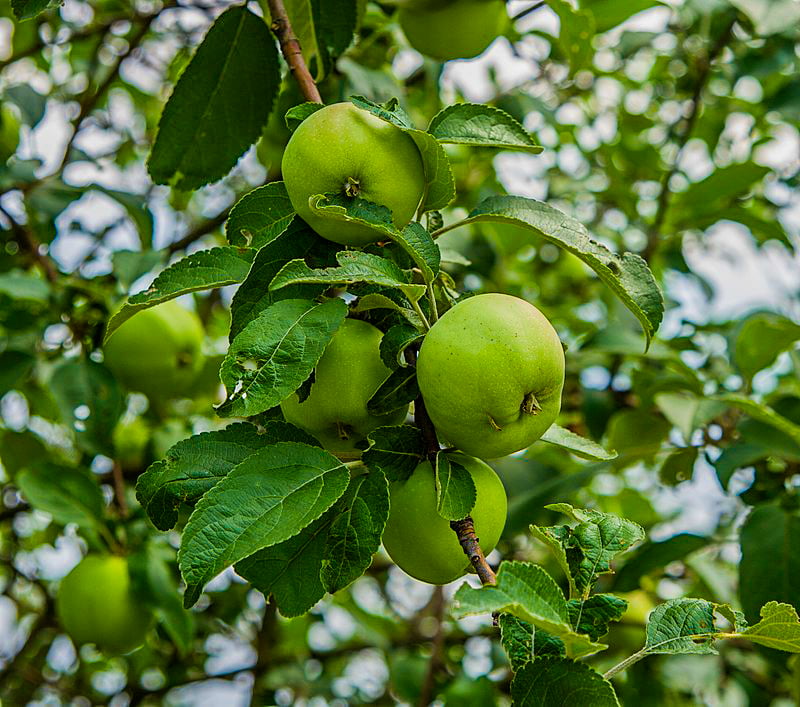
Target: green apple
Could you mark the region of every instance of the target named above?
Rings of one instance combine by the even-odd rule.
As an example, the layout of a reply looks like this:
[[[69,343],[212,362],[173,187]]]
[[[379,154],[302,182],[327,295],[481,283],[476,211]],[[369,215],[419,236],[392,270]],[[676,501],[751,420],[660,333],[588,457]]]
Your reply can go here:
[[[337,194],[361,198],[387,207],[392,213],[394,224],[401,229],[412,219],[423,195],[425,180],[422,158],[413,140],[400,129],[347,102],[327,106],[312,114],[299,125],[288,142],[282,160],[282,174],[289,197],[296,211],[321,236],[336,243],[359,246],[378,241],[374,231],[366,227],[332,220],[314,213],[309,206],[309,197],[321,194]]]
[[[545,316],[535,307],[522,299],[502,294],[483,294],[464,300],[447,312],[434,324],[423,341],[417,362],[418,384],[431,420],[442,438],[465,453],[485,459],[501,457],[530,446],[554,423],[559,413],[565,372],[564,352],[557,333]]]
[[[203,365],[202,345],[204,333],[202,325],[197,315],[172,300],[155,307],[141,311],[122,324],[112,335],[104,347],[105,363],[122,383],[130,389],[144,393],[153,400],[165,400],[187,392]]]
[[[354,446],[365,438],[368,433],[379,426],[399,424],[406,418],[407,405],[386,415],[376,416],[367,411],[367,402],[391,373],[380,358],[381,331],[367,322],[347,318],[331,339],[315,369],[315,378],[309,396],[301,403],[295,393],[281,404],[285,419],[310,433],[322,443],[325,448],[343,458],[358,458],[362,452]]]
[[[434,474],[431,463],[426,461],[419,465],[407,481],[390,483],[390,511],[383,537],[383,545],[394,562],[411,577],[433,584],[446,584],[459,578],[468,570],[470,563],[448,521],[438,514]],[[451,460],[464,466],[472,476],[477,492],[476,503],[471,515],[481,548],[486,555],[494,549],[503,531],[507,513],[507,497],[502,483],[493,469],[479,459],[456,453],[449,456]]]
[[[411,46],[422,54],[441,61],[475,57],[484,51],[496,37],[503,33],[509,21],[504,0],[456,0],[446,4],[436,3],[423,7],[414,6],[401,8],[398,14],[400,24]]]
[[[142,644],[152,622],[152,618],[145,606],[136,598],[132,590],[127,561],[123,557],[100,555],[88,555],[61,581],[56,599],[56,611],[62,626],[76,644],[95,643],[103,650],[113,654],[127,653]]]
[[[118,423],[114,429],[112,436],[116,459],[124,470],[143,471],[148,461],[147,450],[151,436],[151,431],[147,423],[142,417],[137,417],[131,420]]]

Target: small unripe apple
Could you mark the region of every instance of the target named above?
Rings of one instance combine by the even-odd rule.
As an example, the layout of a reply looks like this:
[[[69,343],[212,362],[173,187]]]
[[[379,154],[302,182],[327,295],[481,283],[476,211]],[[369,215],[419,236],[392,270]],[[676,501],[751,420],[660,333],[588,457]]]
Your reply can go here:
[[[143,418],[137,417],[131,420],[118,423],[114,429],[112,436],[116,459],[124,470],[144,470],[148,460],[147,449],[150,442],[151,434],[150,428]]]
[[[535,307],[522,299],[502,294],[483,294],[466,299],[444,314],[430,330],[423,341],[417,363],[418,384],[432,422],[443,439],[467,454],[486,459],[498,458],[530,446],[554,423],[560,410],[565,371],[564,352],[557,333],[545,316]]]
[[[152,622],[152,617],[146,607],[135,596],[132,590],[127,561],[122,556],[88,555],[61,581],[56,600],[57,615],[63,627],[76,644],[95,643],[104,651],[114,654],[127,653],[142,644]]]
[[[347,245],[364,245],[379,240],[375,232],[363,226],[332,220],[314,213],[309,206],[309,197],[321,194],[335,194],[361,198],[386,207],[391,211],[394,225],[402,229],[413,217],[422,197],[425,181],[422,158],[413,140],[397,127],[348,102],[326,106],[306,118],[293,133],[285,149],[282,161],[282,175],[291,202],[298,214],[321,236],[334,242]]]
[[[123,323],[112,335],[104,346],[104,360],[117,379],[132,390],[144,393],[153,400],[165,400],[187,392],[203,365],[202,345],[204,333],[202,324],[196,314],[172,300],[157,306],[141,311]]]
[[[427,461],[419,464],[408,480],[390,483],[390,511],[383,537],[384,548],[395,563],[410,576],[430,584],[446,584],[464,575],[470,564],[449,521],[438,515],[434,474],[431,463]],[[505,524],[507,512],[507,497],[502,483],[494,470],[481,460],[461,454],[451,454],[451,460],[465,467],[472,477],[477,491],[476,502],[471,514],[481,548],[486,555],[493,550],[500,538]]]
[[[422,7],[418,5],[401,8],[398,14],[399,22],[411,46],[422,54],[441,61],[463,58],[472,58],[482,53],[496,37],[503,33],[509,21],[504,0],[455,0],[449,3],[435,2]]]
[[[285,419],[310,433],[322,443],[325,448],[343,458],[358,458],[362,452],[354,445],[366,438],[367,433],[380,426],[400,424],[405,418],[408,405],[385,415],[373,415],[367,409],[367,402],[391,373],[380,358],[381,331],[367,322],[346,318],[326,348],[315,369],[313,385],[307,398],[301,403],[297,394],[291,396],[281,404]]]

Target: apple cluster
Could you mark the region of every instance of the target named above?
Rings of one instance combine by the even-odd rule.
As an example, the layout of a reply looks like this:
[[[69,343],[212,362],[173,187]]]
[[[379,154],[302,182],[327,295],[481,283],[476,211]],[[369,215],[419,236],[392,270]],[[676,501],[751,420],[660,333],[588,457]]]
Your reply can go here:
[[[417,360],[417,379],[422,399],[441,442],[454,451],[452,459],[470,472],[478,494],[472,516],[485,553],[491,551],[499,539],[506,518],[506,496],[498,476],[483,460],[498,458],[529,447],[553,424],[560,410],[565,366],[563,348],[556,332],[545,316],[530,303],[509,295],[489,293],[465,298],[440,317],[425,335]],[[324,238],[345,246],[365,246],[378,241],[375,230],[360,224],[330,219],[312,210],[313,197],[320,194],[358,197],[389,208],[396,228],[404,228],[416,213],[425,188],[423,161],[413,140],[401,129],[348,102],[320,108],[303,121],[291,137],[283,156],[282,173],[293,208]],[[391,373],[380,358],[381,331],[361,320],[347,319],[331,340],[317,366],[310,394],[302,402],[296,393],[281,405],[285,418],[310,433],[341,458],[356,459],[369,432],[378,427],[402,422],[408,411],[406,407],[383,416],[371,415],[366,404]],[[439,584],[454,580],[466,571],[466,559],[449,522],[437,514],[435,479],[431,463],[425,460],[407,481],[391,483],[391,510],[383,539],[385,548],[396,563],[409,574],[424,581]]]

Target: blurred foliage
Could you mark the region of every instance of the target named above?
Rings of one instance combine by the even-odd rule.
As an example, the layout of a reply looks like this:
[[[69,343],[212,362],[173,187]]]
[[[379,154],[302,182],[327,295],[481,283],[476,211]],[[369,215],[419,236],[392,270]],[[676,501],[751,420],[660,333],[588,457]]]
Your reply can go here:
[[[546,150],[535,156],[448,145],[459,196],[443,215],[447,224],[493,193],[519,193],[545,200],[578,220],[614,252],[631,251],[645,256],[667,296],[666,318],[648,354],[636,320],[580,260],[546,242],[534,248],[515,226],[479,222],[445,234],[439,241],[454,286],[472,292],[501,290],[531,300],[546,313],[569,348],[561,425],[619,451],[613,462],[585,462],[546,444],[495,463],[509,493],[510,515],[498,552],[505,559],[537,561],[567,582],[528,526],[560,522],[544,505],[559,501],[623,516],[643,526],[649,539],[598,581],[597,591],[622,591],[630,607],[604,640],[612,648],[587,660],[602,673],[641,647],[647,612],[667,599],[690,596],[738,606],[752,623],[769,599],[800,605],[798,578],[800,426],[800,264],[797,257],[800,166],[800,17],[791,0],[688,0],[666,3],[624,0],[510,2],[520,18],[483,58],[439,65],[408,50],[389,3],[367,2],[354,39],[334,62],[320,44],[320,91],[327,102],[359,94],[378,102],[397,96],[416,124],[425,125],[446,104],[465,99],[498,106],[522,122]],[[490,617],[452,620],[438,591],[412,581],[379,554],[365,576],[303,617],[287,620],[231,571],[213,582],[189,616],[177,598],[176,534],[156,532],[134,497],[133,484],[146,467],[187,435],[223,426],[211,407],[221,399],[217,374],[229,327],[230,287],[190,296],[206,328],[207,365],[189,397],[157,405],[123,391],[98,354],[106,322],[126,295],[145,289],[156,273],[182,253],[225,243],[221,227],[238,197],[277,176],[288,133],[282,114],[304,99],[286,78],[261,138],[227,177],[193,192],[152,184],[145,167],[165,101],[206,30],[228,3],[72,0],[19,23],[11,10],[43,3],[0,1],[0,553],[0,697],[4,704],[248,704],[417,703],[423,687],[447,705],[509,704],[510,669]],[[621,703],[633,705],[786,705],[800,702],[797,659],[735,641],[711,656],[654,656],[614,678]],[[54,618],[56,584],[87,550],[124,549],[158,575],[157,625],[142,648],[121,658],[72,647]],[[127,448],[117,427],[136,425],[144,443]]]

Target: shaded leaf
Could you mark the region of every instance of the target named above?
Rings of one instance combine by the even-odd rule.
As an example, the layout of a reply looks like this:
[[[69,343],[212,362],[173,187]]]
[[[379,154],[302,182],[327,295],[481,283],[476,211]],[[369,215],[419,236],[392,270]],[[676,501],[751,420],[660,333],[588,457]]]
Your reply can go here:
[[[592,707],[619,707],[619,702],[611,684],[587,665],[564,658],[545,656],[525,665],[515,674],[511,684],[511,695],[516,707],[574,707],[578,705],[592,705]]]
[[[86,529],[96,528],[102,524],[103,513],[105,505],[101,489],[91,475],[81,470],[48,463],[41,463],[24,468],[16,477],[15,481],[23,495],[33,508],[50,514],[57,523],[64,525],[72,523]]]
[[[386,476],[389,481],[403,481],[409,478],[418,465],[424,460],[425,452],[421,431],[417,427],[408,425],[378,427],[367,435],[371,446],[363,453],[362,460],[369,468],[380,469]]]
[[[384,363],[388,368],[393,369],[407,365],[403,359],[403,351],[411,345],[422,340],[423,336],[417,328],[407,324],[397,324],[390,327],[384,334],[381,340],[380,349],[380,354]]]
[[[290,201],[283,182],[277,181],[257,188],[244,195],[232,208],[225,226],[227,238],[231,245],[258,249],[274,240],[285,231],[295,216],[295,211]]]
[[[587,634],[592,641],[597,641],[609,632],[609,624],[620,620],[627,609],[628,605],[627,601],[611,594],[595,594],[586,599],[572,599],[568,601],[567,606],[569,619],[574,628],[578,633]]]
[[[661,542],[655,542],[647,541],[634,551],[616,575],[612,588],[617,592],[628,592],[638,589],[640,585],[640,579],[658,569],[662,569],[672,562],[685,559],[694,552],[708,545],[708,539],[701,536],[689,534],[679,534]]]
[[[367,411],[373,415],[384,415],[399,409],[415,400],[419,395],[419,390],[417,382],[416,369],[411,367],[407,367],[394,370],[367,402]]]

